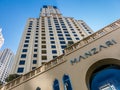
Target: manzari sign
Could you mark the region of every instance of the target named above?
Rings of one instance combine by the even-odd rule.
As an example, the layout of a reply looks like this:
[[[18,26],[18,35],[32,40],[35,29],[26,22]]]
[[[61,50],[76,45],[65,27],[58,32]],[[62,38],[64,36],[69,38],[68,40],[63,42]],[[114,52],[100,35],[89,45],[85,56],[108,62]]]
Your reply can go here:
[[[80,62],[82,59],[85,59],[98,53],[102,51],[102,50],[114,45],[118,43],[116,41],[112,39],[113,40],[106,41],[105,43],[93,48],[86,52],[82,55],[79,55],[79,57],[75,58],[72,60],[70,60],[70,63],[73,65],[76,63]]]

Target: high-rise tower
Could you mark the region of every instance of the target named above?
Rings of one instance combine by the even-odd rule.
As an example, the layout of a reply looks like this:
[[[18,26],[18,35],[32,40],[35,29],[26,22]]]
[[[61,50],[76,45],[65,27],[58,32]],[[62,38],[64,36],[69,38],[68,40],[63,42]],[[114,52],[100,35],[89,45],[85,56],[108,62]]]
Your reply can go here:
[[[63,17],[62,15],[56,6],[43,6],[43,8],[41,10],[40,17],[38,18],[29,18],[25,27],[25,29],[23,33],[15,59],[15,66],[13,70],[13,73],[23,74],[28,72],[43,64],[64,53],[64,48],[69,44],[76,42],[93,33],[93,31],[88,27],[84,21],[80,20],[75,20],[74,18],[70,17]]]
[[[4,50],[0,52],[1,53],[0,56],[0,81],[3,83],[5,83],[5,79],[8,77],[11,72],[13,65],[14,60],[14,56],[13,52],[9,49],[7,48],[8,49],[4,49]]]
[[[2,33],[2,29],[0,27],[0,49],[4,43],[4,39]]]

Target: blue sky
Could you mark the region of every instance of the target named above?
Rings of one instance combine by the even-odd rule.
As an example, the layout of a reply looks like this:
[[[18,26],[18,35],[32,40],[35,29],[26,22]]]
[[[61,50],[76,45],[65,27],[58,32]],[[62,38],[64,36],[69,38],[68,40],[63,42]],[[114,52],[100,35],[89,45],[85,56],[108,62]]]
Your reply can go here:
[[[3,29],[2,32],[5,39],[5,42],[2,48],[2,49],[6,48],[10,48],[15,54],[18,47],[26,22],[28,18],[33,17],[35,18],[39,17],[40,9],[42,6],[46,4],[51,5],[55,5],[59,8],[63,15],[64,16],[74,17],[76,19],[80,20],[80,19],[85,21],[94,31],[96,31],[113,22],[119,19],[120,19],[120,0],[0,0],[0,27]]]

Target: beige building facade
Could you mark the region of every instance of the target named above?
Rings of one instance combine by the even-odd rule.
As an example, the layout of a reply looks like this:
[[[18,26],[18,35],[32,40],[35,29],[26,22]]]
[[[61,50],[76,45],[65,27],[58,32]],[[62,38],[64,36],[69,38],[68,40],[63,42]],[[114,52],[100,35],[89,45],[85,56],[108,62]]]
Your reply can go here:
[[[117,70],[119,73],[120,61],[120,20],[117,21],[105,27],[91,35],[65,49],[65,53],[62,55],[51,61],[32,71],[7,84],[2,88],[0,90],[118,90],[120,84],[119,83],[119,78],[116,79],[117,76],[114,77],[115,72],[108,72],[109,70]],[[103,70],[107,70],[103,73],[105,75],[99,75]],[[113,84],[114,80],[116,80],[115,83],[117,84]],[[109,74],[108,76],[106,72]],[[102,81],[100,80],[103,79]],[[117,85],[119,86],[114,86]]]
[[[68,46],[66,45],[72,44],[92,34],[93,32],[89,26],[83,21],[81,20],[77,20],[71,17],[64,17],[56,6],[45,6],[47,5],[43,6],[41,10],[40,17],[38,18],[29,18],[26,25],[17,51],[15,59],[16,62],[14,64],[13,72],[11,73],[24,74],[30,71],[31,71],[36,68],[58,56],[64,53],[64,49]]]

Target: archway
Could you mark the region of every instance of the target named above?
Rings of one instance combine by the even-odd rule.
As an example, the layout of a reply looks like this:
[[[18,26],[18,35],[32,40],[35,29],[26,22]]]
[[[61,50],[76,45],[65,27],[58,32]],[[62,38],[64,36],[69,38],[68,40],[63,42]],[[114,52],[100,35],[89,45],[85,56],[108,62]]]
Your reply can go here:
[[[120,72],[120,61],[115,59],[103,59],[105,60],[100,60],[92,65],[87,72],[86,77],[86,81],[88,89],[89,90],[120,90],[120,76],[119,78]]]

